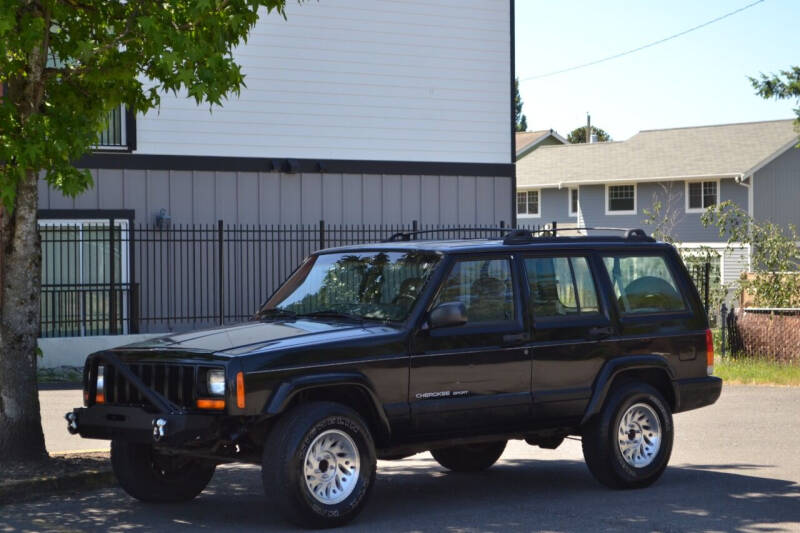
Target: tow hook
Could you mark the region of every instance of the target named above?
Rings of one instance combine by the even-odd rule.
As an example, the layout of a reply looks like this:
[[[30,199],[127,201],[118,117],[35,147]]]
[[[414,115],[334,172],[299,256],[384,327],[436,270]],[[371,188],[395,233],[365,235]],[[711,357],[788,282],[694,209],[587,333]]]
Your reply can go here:
[[[68,412],[65,416],[66,421],[67,420],[68,424],[67,428],[69,433],[73,435],[77,434],[78,432],[77,415],[73,412]]]
[[[159,442],[166,436],[167,432],[167,420],[161,418],[153,419],[152,423],[153,425],[153,438],[155,442]]]

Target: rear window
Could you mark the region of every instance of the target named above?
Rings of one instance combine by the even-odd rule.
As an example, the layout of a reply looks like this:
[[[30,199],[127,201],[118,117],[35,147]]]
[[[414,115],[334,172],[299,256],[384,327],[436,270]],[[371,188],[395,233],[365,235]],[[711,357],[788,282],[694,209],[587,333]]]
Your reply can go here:
[[[686,306],[673,275],[664,257],[659,255],[613,255],[603,257],[603,261],[611,280],[619,308],[623,315],[629,315],[684,311]]]

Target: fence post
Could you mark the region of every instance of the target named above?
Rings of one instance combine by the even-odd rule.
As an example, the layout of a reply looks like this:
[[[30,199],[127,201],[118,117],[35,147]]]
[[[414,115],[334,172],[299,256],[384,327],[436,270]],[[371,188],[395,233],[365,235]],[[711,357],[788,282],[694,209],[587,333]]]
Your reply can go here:
[[[319,223],[319,248],[320,250],[325,248],[325,224],[324,220],[320,220]]]
[[[725,357],[726,349],[726,341],[727,319],[727,305],[723,302],[721,306],[720,312],[721,330],[721,355]]]
[[[711,266],[710,261],[706,261],[704,265],[704,307],[707,314],[709,310],[709,300],[710,278],[710,270]]]
[[[414,232],[418,231],[418,222],[417,220],[413,220],[412,223],[412,231]]]
[[[115,256],[114,251],[115,247],[114,232],[114,219],[110,217],[109,222],[109,284],[110,288],[109,301],[109,334],[113,335],[117,333],[116,321],[117,317],[116,297],[115,286]]]
[[[552,222],[552,235],[553,237],[557,237],[557,230],[558,232],[557,222],[558,221],[554,220]]]
[[[139,286],[136,282],[135,263],[135,251],[136,247],[135,234],[135,229],[133,221],[129,219],[129,241],[128,248],[129,252],[128,307],[128,333],[139,333],[138,314],[138,294],[135,294]]]
[[[224,247],[224,243],[223,220],[219,219],[218,222],[218,282],[219,320],[221,326],[224,322],[224,259],[223,255]]]

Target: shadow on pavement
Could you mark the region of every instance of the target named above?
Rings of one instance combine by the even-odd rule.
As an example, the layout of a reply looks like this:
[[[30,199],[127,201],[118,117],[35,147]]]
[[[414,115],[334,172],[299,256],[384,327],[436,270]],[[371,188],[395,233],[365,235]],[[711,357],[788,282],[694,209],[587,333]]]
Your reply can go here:
[[[450,474],[425,456],[411,460],[380,463],[376,490],[362,515],[346,531],[507,531],[512,530],[587,531],[651,530],[664,531],[700,530],[735,531],[770,531],[800,528],[800,483],[756,476],[747,473],[765,466],[744,464],[671,466],[656,485],[641,491],[611,491],[597,484],[580,461],[505,460],[488,471],[476,474]],[[221,466],[208,489],[192,503],[177,505],[147,505],[134,501],[117,488],[76,495],[61,496],[0,508],[0,531],[185,531],[201,529],[211,531],[283,531],[290,529],[268,505],[261,486],[259,468],[252,466]],[[721,473],[710,468],[729,470]]]

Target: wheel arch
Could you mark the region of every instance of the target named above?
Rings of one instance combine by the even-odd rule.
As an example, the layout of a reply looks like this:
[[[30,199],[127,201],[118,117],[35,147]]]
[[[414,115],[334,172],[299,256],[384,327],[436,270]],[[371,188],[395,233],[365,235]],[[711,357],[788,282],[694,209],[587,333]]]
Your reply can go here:
[[[673,382],[674,372],[665,358],[655,354],[620,357],[610,360],[603,366],[596,379],[591,398],[581,421],[581,425],[586,423],[594,416],[599,414],[610,392],[614,387],[624,383],[635,381],[641,381],[654,387],[663,395],[671,410],[675,410],[678,403],[678,392]]]
[[[279,385],[264,408],[264,415],[277,416],[299,403],[314,401],[332,401],[346,405],[354,409],[365,419],[377,442],[387,441],[391,432],[388,418],[369,381],[362,373],[333,373],[302,376],[284,381]]]

